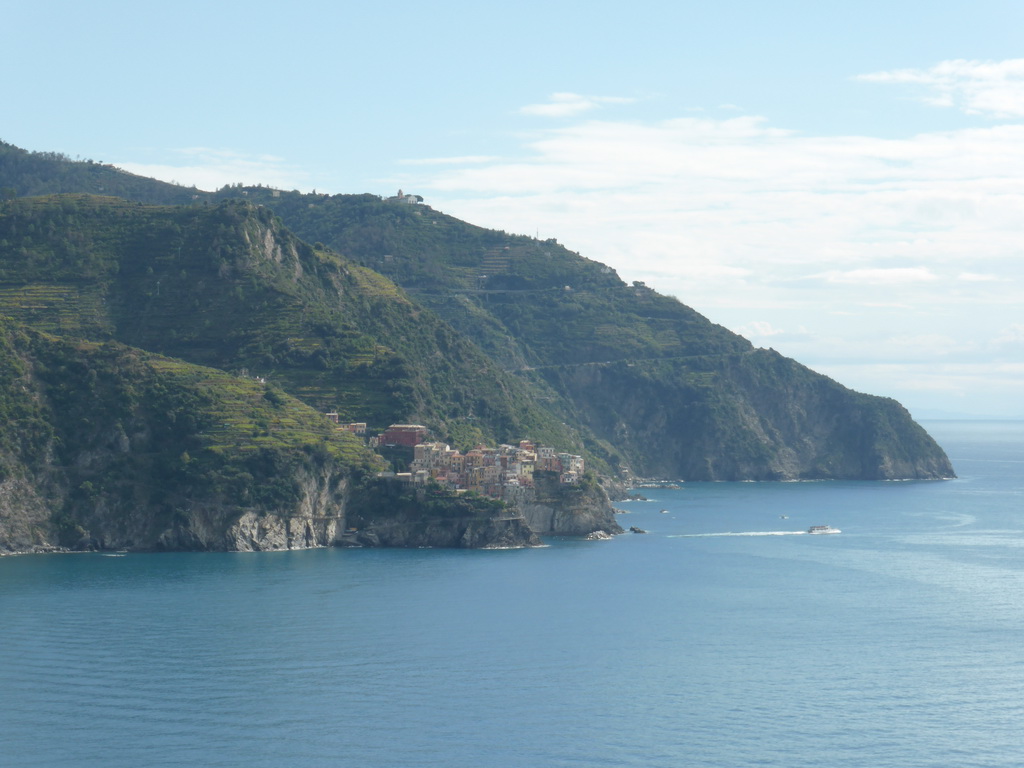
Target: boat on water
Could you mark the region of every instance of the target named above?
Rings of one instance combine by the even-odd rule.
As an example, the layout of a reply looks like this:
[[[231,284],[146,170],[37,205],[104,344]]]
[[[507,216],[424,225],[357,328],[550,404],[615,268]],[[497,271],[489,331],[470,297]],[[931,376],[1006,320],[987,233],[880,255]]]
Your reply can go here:
[[[836,534],[841,533],[841,529],[834,528],[829,525],[816,525],[810,527],[807,532],[809,534]]]

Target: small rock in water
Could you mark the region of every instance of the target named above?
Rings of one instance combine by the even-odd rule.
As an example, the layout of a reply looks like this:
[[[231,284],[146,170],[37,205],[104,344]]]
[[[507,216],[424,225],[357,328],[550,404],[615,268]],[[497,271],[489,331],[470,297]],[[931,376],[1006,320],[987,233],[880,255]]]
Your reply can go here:
[[[645,530],[635,526],[631,526],[629,530],[633,533],[642,534],[644,534],[649,533]]]

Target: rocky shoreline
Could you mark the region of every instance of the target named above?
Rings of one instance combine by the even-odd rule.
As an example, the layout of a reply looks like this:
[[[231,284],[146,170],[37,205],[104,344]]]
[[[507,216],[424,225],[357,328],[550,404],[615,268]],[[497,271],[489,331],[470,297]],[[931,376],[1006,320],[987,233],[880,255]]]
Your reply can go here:
[[[122,509],[97,510],[75,541],[59,542],[59,531],[51,514],[41,515],[14,534],[3,525],[6,510],[0,510],[0,555],[87,552],[236,551],[240,552],[277,551],[331,547],[477,548],[518,548],[542,546],[541,536],[609,537],[623,532],[606,491],[596,483],[579,486],[560,485],[556,480],[539,483],[535,488],[509,488],[503,501],[412,487],[405,483],[377,479],[355,487],[331,477],[307,477],[302,499],[290,510],[243,509],[210,503],[183,505],[173,512],[168,525],[158,527],[159,509],[144,515],[136,509],[128,522]]]

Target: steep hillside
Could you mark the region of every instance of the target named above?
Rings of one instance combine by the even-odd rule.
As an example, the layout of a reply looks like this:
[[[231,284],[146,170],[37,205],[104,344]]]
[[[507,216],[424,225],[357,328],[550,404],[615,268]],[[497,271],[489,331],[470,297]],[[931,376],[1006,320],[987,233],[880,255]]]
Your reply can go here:
[[[0,210],[0,312],[48,332],[99,340],[110,339],[195,363],[265,378],[321,411],[337,410],[343,418],[381,428],[394,421],[419,420],[456,443],[518,439],[525,434],[569,447],[571,439],[561,421],[536,405],[527,385],[501,370],[473,344],[382,276],[327,250],[314,249],[288,233],[269,210],[235,199],[211,206],[171,207],[147,206],[114,198],[66,195],[10,200]]]
[[[72,341],[37,332],[6,320],[0,323],[0,551],[30,551],[34,549],[272,549],[326,545],[342,534],[348,487],[380,469],[381,461],[350,433],[337,430],[321,415],[271,386],[112,343]]]
[[[229,186],[213,194],[193,192],[194,201],[240,199],[272,209],[299,236],[344,255],[317,255],[320,264],[333,261],[336,286],[359,278],[385,292],[401,284],[411,315],[426,307],[445,320],[445,343],[432,346],[404,341],[408,326],[390,320],[388,300],[373,302],[354,328],[377,322],[371,338],[397,356],[373,362],[401,384],[387,393],[375,412],[422,414],[444,428],[441,434],[470,435],[477,424],[498,437],[515,433],[581,443],[588,454],[625,473],[691,479],[847,478],[944,477],[954,473],[944,453],[896,402],[852,391],[768,350],[760,350],[682,304],[641,284],[626,285],[610,268],[572,253],[558,244],[472,226],[424,206],[365,195],[321,195]],[[302,313],[302,332],[284,335],[291,346],[230,325],[204,330],[183,316],[191,358],[204,362],[225,357],[221,351],[206,357],[195,350],[214,350],[227,326],[238,349],[237,364],[260,370],[277,363],[276,376],[297,365],[303,372],[287,381],[303,399],[325,406],[332,395],[340,408],[372,406],[369,385],[348,399],[311,375],[315,365],[298,362],[304,353],[327,354],[321,340],[315,351],[302,340],[317,336]],[[144,318],[125,340],[147,345],[145,312],[182,313],[180,299],[207,301],[213,275],[199,285],[165,253],[169,267],[145,288],[145,297],[122,292],[124,316]],[[496,382],[488,392],[478,383],[469,391],[429,366],[436,351],[457,363],[477,349],[487,354],[481,378]],[[168,193],[159,182],[134,181],[128,194],[143,201]],[[0,187],[28,189],[27,159],[19,155],[20,177],[0,178]],[[70,163],[33,154],[39,179]],[[262,298],[249,295],[244,279],[230,285],[250,307]],[[180,336],[157,348],[183,356]],[[260,306],[290,318],[267,295]],[[310,259],[284,260],[309,272]],[[200,271],[219,261],[218,244]],[[24,314],[36,306],[28,296],[19,303]],[[152,235],[161,243],[180,242],[173,237]],[[289,283],[280,269],[275,289]],[[323,286],[323,266],[311,270]],[[295,294],[296,307],[309,299]],[[174,300],[159,292],[174,289]],[[413,360],[415,369],[399,370]],[[229,271],[238,262],[227,257]]]
[[[555,385],[580,404],[579,415],[596,434],[612,435],[648,476],[706,480],[852,479],[933,478],[953,476],[953,470],[943,452],[897,401],[855,393],[770,350],[759,349],[725,355],[551,367],[550,372]]]
[[[392,278],[509,369],[548,386],[555,401],[590,438],[588,448],[638,475],[704,480],[827,478],[881,479],[950,477],[954,471],[943,451],[896,401],[857,393],[770,350],[759,349],[686,306],[639,283],[627,285],[607,266],[585,259],[556,243],[477,228],[422,206],[383,200],[368,195],[328,197],[251,188],[224,190],[219,194],[246,194],[273,207],[300,235],[321,241]]]
[[[486,547],[530,546],[540,543],[525,521],[496,500],[413,493],[407,485],[376,478],[385,463],[356,437],[270,384],[148,353],[112,342],[101,343],[57,338],[0,318],[0,553],[63,550],[274,550],[339,545]],[[400,516],[389,500],[401,498]]]

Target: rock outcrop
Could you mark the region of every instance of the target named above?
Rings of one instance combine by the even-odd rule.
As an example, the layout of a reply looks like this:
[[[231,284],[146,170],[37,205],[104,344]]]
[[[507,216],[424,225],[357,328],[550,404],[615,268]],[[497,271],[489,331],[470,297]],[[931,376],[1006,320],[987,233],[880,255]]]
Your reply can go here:
[[[560,484],[556,473],[535,473],[535,483],[533,487],[506,487],[505,500],[512,509],[520,513],[531,529],[540,535],[557,535],[584,536],[597,532],[612,534],[622,533],[622,529],[615,520],[613,508],[606,492],[597,484],[566,485]]]
[[[436,487],[416,487],[408,483],[387,479],[366,481],[353,493],[347,516],[347,528],[338,543],[350,546],[489,548],[516,548],[542,545],[540,540],[519,511],[497,500],[475,495],[460,494]]]
[[[363,547],[444,548],[505,549],[538,546],[542,543],[522,518],[507,518],[445,520],[403,519],[393,518],[371,522],[363,528],[343,533],[337,545]]]
[[[9,477],[0,484],[0,554],[58,551],[62,549],[55,537],[50,500],[40,493],[37,485],[24,477]]]
[[[337,545],[344,530],[349,482],[347,478],[337,476],[327,469],[314,472],[300,469],[294,478],[300,493],[298,500],[282,508],[240,508],[224,504],[196,503],[177,510],[171,525],[161,532],[150,548],[164,550],[267,551],[316,548]]]
[[[352,435],[337,431],[321,414],[263,383],[149,354],[119,344],[100,344],[57,338],[0,319],[0,552],[119,550],[257,550],[302,548],[333,545],[343,529],[352,478],[375,472],[384,465]]]

